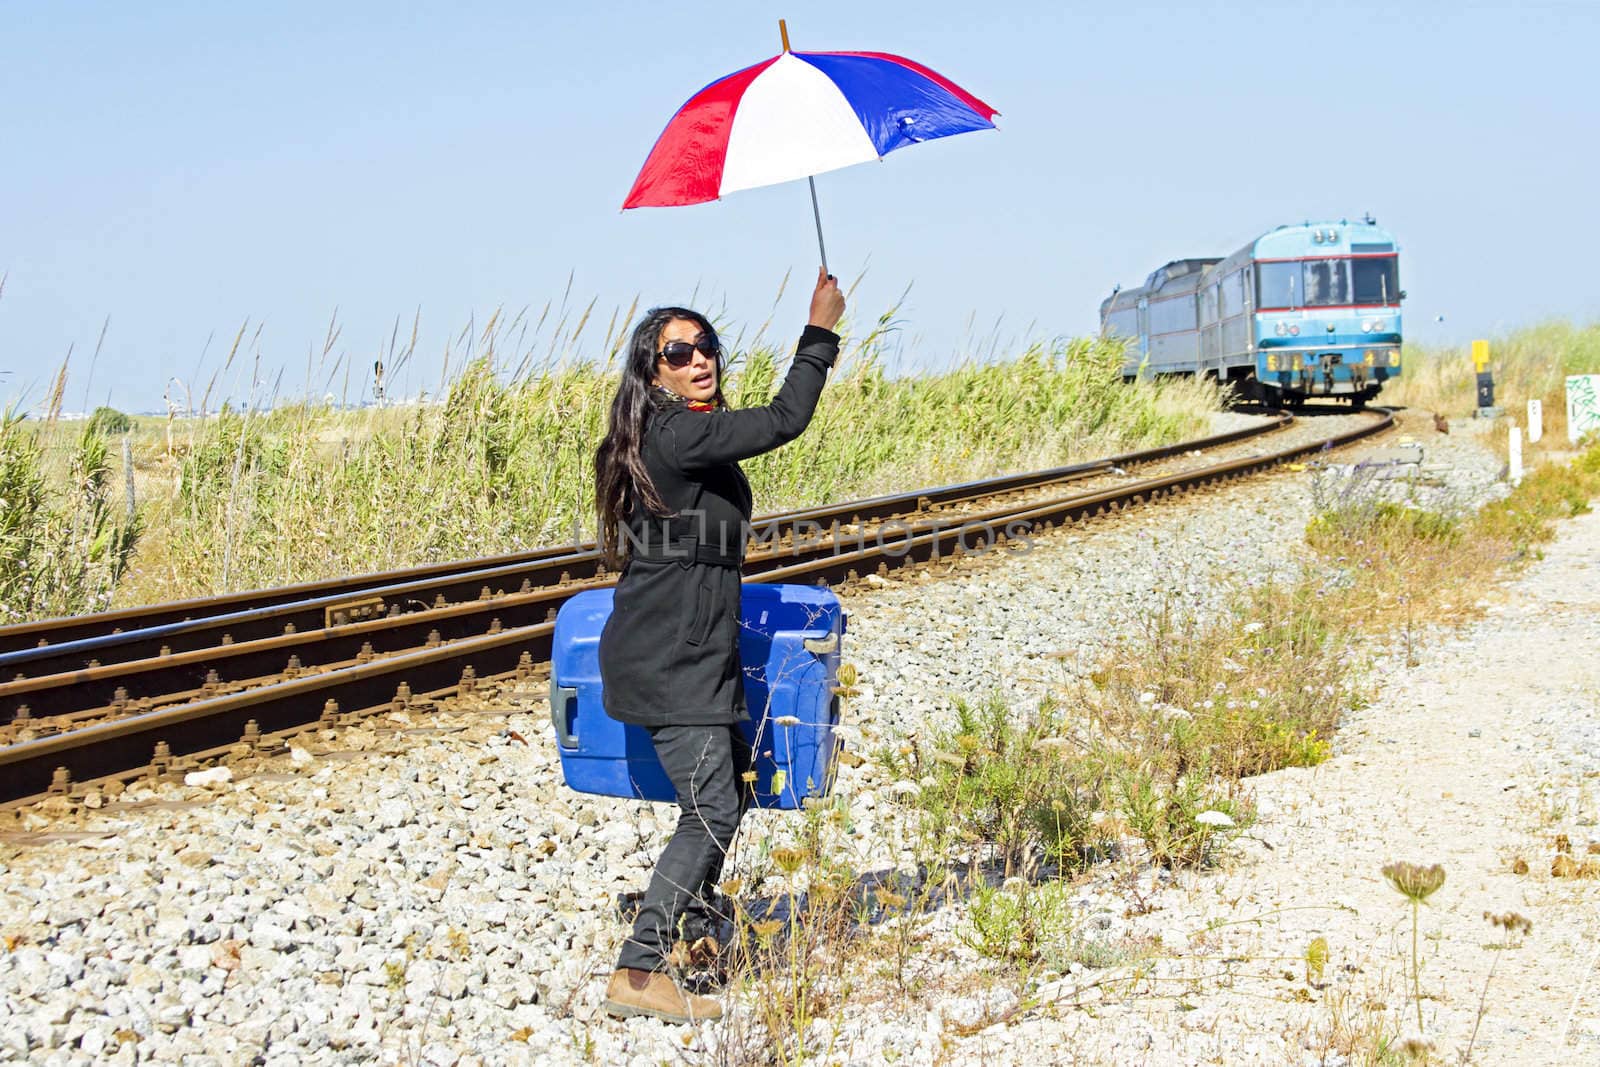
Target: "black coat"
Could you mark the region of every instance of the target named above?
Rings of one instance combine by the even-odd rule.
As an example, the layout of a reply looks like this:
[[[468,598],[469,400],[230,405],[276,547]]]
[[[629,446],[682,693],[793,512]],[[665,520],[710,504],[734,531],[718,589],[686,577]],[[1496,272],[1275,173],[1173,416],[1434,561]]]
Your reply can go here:
[[[807,427],[838,351],[838,337],[830,331],[807,325],[785,382],[767,407],[695,412],[682,403],[664,405],[651,413],[640,448],[645,466],[663,501],[679,517],[670,521],[636,512],[627,517],[629,554],[616,587],[614,609],[600,637],[599,656],[605,711],[615,720],[647,726],[725,724],[748,718],[738,648],[742,559],[752,505],[750,487],[737,462],[771,450],[796,438]]]

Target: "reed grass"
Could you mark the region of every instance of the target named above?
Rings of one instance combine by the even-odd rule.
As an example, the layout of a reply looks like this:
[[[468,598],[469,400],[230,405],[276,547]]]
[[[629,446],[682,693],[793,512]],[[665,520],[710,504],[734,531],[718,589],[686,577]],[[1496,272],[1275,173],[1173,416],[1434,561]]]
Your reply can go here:
[[[1545,436],[1564,442],[1567,433],[1564,382],[1566,375],[1600,373],[1600,320],[1584,324],[1555,319],[1488,338],[1496,403],[1520,421],[1529,399],[1542,401]],[[1437,347],[1407,343],[1403,352],[1403,375],[1386,386],[1381,402],[1426,409],[1448,416],[1469,415],[1476,407],[1476,373],[1469,345]]]
[[[118,515],[112,481],[112,467],[106,439],[94,424],[85,424],[74,436],[64,429],[54,434],[66,438],[59,456],[49,455],[37,433],[12,409],[0,412],[0,625],[25,619],[103,610],[123,573],[140,529],[138,516]]]
[[[258,382],[247,401],[209,411],[219,374],[198,396],[199,411],[174,411],[168,419],[136,419],[131,438],[142,536],[111,598],[124,606],[515,551],[593,536],[592,461],[621,369],[620,349],[635,308],[613,315],[597,358],[583,357],[579,338],[593,314],[553,315],[494,317],[481,329],[456,336],[436,399],[351,409],[326,399],[283,402]],[[1122,385],[1120,347],[1094,339],[1038,341],[1006,360],[964,362],[941,374],[891,375],[884,353],[897,325],[892,309],[847,341],[811,427],[797,442],[745,463],[759,510],[776,510],[1062,463],[1199,435],[1221,400],[1213,384],[1185,381]],[[791,342],[770,340],[764,327],[732,343],[726,393],[737,407],[765,403],[787,371]],[[307,368],[307,394],[332,384],[361,396],[377,392],[378,379],[350,381],[349,362],[333,355],[338,327],[330,326],[321,366]],[[242,328],[221,369],[248,368],[258,341]],[[391,345],[390,364],[404,365],[415,342]],[[61,429],[33,431],[60,448]]]

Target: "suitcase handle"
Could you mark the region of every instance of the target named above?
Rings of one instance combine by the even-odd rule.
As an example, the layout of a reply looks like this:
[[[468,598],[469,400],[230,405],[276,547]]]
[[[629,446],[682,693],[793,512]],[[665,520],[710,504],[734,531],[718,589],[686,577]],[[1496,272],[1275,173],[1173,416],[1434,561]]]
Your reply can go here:
[[[560,686],[552,676],[550,687],[550,696],[551,718],[559,745],[564,748],[575,749],[579,747],[579,739],[571,728],[573,708],[577,700],[577,691],[576,687]]]
[[[839,646],[839,637],[837,633],[831,633],[823,638],[805,638],[802,643],[805,650],[817,655],[826,655],[837,651]]]

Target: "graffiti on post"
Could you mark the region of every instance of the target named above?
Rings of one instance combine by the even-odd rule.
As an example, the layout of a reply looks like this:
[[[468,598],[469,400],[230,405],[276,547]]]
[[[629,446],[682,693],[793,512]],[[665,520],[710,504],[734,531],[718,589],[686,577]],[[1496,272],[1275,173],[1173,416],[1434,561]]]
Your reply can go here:
[[[1576,443],[1588,434],[1600,431],[1600,374],[1567,376],[1566,381],[1566,411],[1570,441]]]

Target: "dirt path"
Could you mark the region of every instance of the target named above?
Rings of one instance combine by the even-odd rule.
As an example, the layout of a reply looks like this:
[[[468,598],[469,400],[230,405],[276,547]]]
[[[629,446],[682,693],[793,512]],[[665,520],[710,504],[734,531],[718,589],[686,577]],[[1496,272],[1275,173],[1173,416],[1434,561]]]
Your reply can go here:
[[[1417,1029],[1409,972],[1411,932],[1409,907],[1379,871],[1395,859],[1443,864],[1448,880],[1421,911],[1423,1020],[1435,1063],[1459,1063],[1470,1041],[1491,966],[1495,965],[1472,1054],[1473,1064],[1600,1064],[1600,877],[1552,877],[1553,863],[1600,866],[1600,780],[1600,513],[1566,523],[1545,557],[1514,582],[1490,594],[1488,614],[1466,631],[1422,648],[1419,665],[1391,673],[1375,704],[1352,718],[1340,735],[1338,755],[1317,768],[1285,770],[1255,780],[1264,815],[1229,870],[1191,876],[1157,896],[1148,922],[1189,934],[1178,971],[1198,980],[1177,996],[1125,1004],[1120,1022],[1068,1019],[1075,1058],[1154,1063],[1366,1063],[1362,1049],[1393,1043],[1380,1035]],[[1318,936],[1329,944],[1324,982],[1308,984],[1303,953]],[[1533,922],[1531,935],[1510,940],[1484,912],[1516,912]],[[1571,860],[1555,859],[1567,841]]]

